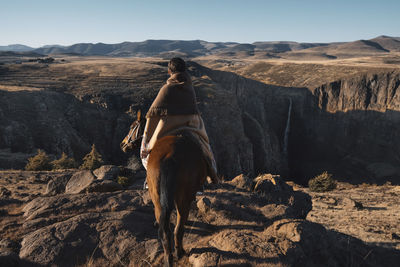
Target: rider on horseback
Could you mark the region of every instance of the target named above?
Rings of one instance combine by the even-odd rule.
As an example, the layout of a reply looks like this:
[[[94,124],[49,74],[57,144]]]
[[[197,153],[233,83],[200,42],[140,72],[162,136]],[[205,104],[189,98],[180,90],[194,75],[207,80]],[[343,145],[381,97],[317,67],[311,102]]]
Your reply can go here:
[[[165,85],[160,90],[157,96],[146,115],[146,123],[140,151],[140,156],[144,167],[147,169],[147,165],[149,154],[157,140],[168,135],[176,135],[183,130],[189,130],[195,136],[207,162],[208,166],[208,175],[214,184],[219,182],[215,160],[210,146],[208,137],[205,128],[204,123],[197,108],[195,94],[190,77],[186,70],[186,65],[184,60],[180,58],[172,58],[168,65],[168,73],[170,76]]]

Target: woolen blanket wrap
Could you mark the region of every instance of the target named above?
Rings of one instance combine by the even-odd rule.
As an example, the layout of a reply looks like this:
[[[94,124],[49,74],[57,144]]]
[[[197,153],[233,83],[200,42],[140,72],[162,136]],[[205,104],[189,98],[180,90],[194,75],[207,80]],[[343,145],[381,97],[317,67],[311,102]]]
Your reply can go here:
[[[198,110],[196,104],[196,98],[195,94],[189,74],[186,72],[179,72],[171,75],[167,82],[160,90],[156,98],[153,102],[147,114],[146,113],[146,118],[157,116],[176,115],[183,115],[198,114]]]

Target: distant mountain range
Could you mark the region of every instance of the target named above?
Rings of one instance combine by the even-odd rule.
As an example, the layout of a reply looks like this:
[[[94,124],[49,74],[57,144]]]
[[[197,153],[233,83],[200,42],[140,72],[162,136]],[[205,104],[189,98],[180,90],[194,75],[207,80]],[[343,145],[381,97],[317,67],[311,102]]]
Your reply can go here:
[[[4,51],[21,52],[25,52],[34,50],[34,48],[25,45],[17,44],[11,44],[13,45],[1,46],[0,47],[0,51]]]
[[[148,40],[141,42],[125,42],[116,44],[92,43],[80,43],[69,46],[51,45],[47,45],[36,49],[28,46],[18,44],[5,46],[0,46],[0,51],[27,52],[32,52],[45,55],[54,54],[73,54],[85,56],[92,56],[96,55],[105,56],[125,57],[134,56],[167,56],[172,54],[190,57],[218,54],[223,55],[234,55],[243,54],[249,56],[262,53],[267,56],[277,54],[294,52],[293,55],[306,52],[307,53],[330,55],[345,53],[357,53],[355,54],[375,53],[400,52],[400,37],[380,36],[370,40],[360,40],[352,42],[330,43],[303,43],[283,41],[269,42],[256,42],[251,44],[230,42],[210,42],[199,40],[188,41],[174,40]]]

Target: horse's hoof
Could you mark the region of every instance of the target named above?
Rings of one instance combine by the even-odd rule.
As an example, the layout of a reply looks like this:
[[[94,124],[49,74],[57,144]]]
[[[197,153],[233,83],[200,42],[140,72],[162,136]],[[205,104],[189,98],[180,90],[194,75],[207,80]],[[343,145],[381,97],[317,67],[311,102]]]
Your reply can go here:
[[[154,221],[153,226],[154,228],[158,228],[158,225],[157,221]]]

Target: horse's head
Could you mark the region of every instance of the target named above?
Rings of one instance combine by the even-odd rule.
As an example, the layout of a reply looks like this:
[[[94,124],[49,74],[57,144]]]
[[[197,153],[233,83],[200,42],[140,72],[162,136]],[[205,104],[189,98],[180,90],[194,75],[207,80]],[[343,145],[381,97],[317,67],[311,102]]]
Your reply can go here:
[[[120,144],[122,151],[126,153],[127,152],[133,150],[141,145],[145,124],[145,119],[141,117],[141,111],[139,110],[137,114],[137,119],[131,124],[130,129],[127,136],[126,136]]]

